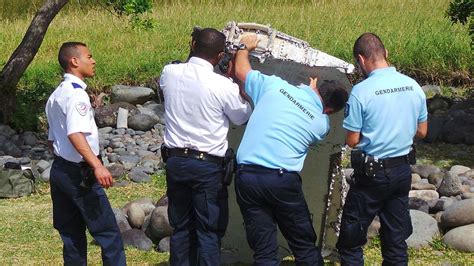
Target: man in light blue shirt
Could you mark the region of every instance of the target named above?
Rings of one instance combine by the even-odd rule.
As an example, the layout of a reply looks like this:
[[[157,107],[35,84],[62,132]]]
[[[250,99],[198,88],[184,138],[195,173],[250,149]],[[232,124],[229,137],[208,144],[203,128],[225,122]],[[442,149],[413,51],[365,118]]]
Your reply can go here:
[[[339,111],[345,105],[348,95],[343,86],[337,82],[327,82],[316,88],[316,80],[311,79],[310,86],[304,85],[297,87],[276,76],[268,76],[251,69],[248,59],[248,53],[257,46],[257,39],[255,35],[243,37],[241,42],[246,45],[247,49],[238,51],[236,57],[236,77],[245,85],[245,91],[254,103],[254,109],[237,153],[238,164],[235,185],[237,200],[243,215],[248,243],[254,252],[254,265],[279,265],[277,237],[277,224],[286,239],[298,265],[323,265],[320,250],[315,246],[316,238],[311,217],[302,190],[301,178],[298,172],[301,170],[310,145],[315,144],[326,136],[329,130],[329,114]]]
[[[427,112],[425,95],[416,81],[396,71],[395,67],[390,67],[387,61],[387,52],[378,36],[371,33],[365,33],[358,38],[354,45],[354,55],[359,67],[366,79],[354,86],[345,109],[345,118],[342,126],[347,130],[346,143],[352,147],[357,146],[358,151],[352,153],[351,161],[354,172],[353,178],[355,182],[349,190],[343,212],[340,235],[337,246],[340,254],[342,265],[364,265],[362,247],[366,242],[367,230],[375,215],[379,215],[381,224],[380,234],[384,264],[395,265],[406,265],[408,261],[406,239],[412,234],[412,227],[408,209],[408,194],[411,183],[411,177],[409,152],[415,136],[423,138],[427,131]]]

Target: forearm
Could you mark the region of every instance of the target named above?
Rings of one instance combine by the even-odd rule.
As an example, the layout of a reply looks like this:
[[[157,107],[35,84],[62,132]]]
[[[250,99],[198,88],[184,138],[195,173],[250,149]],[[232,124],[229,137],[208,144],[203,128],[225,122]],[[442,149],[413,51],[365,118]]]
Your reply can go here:
[[[245,86],[245,82],[247,74],[251,71],[251,66],[248,57],[250,52],[246,49],[242,50],[237,51],[235,60],[236,68],[236,69],[235,73],[237,78],[241,83],[242,81],[242,86]]]
[[[428,129],[428,123],[426,120],[425,122],[419,123],[417,127],[417,131],[415,136],[418,138],[422,139],[426,137]]]
[[[102,166],[101,162],[93,152],[90,147],[83,133],[74,133],[70,135],[68,135],[68,137],[73,146],[88,164],[90,166],[93,168],[97,168]]]
[[[346,137],[346,144],[352,148],[353,148],[359,144],[360,140],[360,132],[348,131],[347,130]]]

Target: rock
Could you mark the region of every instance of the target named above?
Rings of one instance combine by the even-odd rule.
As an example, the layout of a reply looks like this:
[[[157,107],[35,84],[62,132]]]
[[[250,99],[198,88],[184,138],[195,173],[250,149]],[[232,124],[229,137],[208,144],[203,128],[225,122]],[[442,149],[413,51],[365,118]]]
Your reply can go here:
[[[433,190],[412,190],[410,191],[409,192],[409,197],[412,198],[417,198],[422,199],[427,201],[440,198],[439,197],[439,193]]]
[[[170,237],[166,237],[162,239],[161,239],[158,244],[158,251],[161,252],[170,252]]]
[[[428,179],[429,183],[434,185],[438,188],[440,185],[445,175],[445,173],[444,172],[440,172],[438,173],[433,173],[428,176]]]
[[[437,110],[447,110],[449,107],[450,103],[445,99],[441,97],[434,97],[428,105],[428,109],[429,113],[432,113]]]
[[[411,189],[418,190],[436,190],[436,186],[432,184],[426,183],[414,183],[416,184],[411,184]]]
[[[153,98],[156,95],[152,89],[145,87],[134,87],[122,85],[116,85],[112,87],[111,98],[111,103],[126,102],[132,104],[142,104]]]
[[[123,108],[119,108],[118,110],[117,119],[117,124],[116,128],[128,128],[128,110]]]
[[[22,137],[24,145],[28,145],[33,146],[37,144],[38,140],[38,139],[34,133],[30,131],[27,131],[22,134]]]
[[[50,178],[50,176],[51,166],[48,167],[48,168],[44,170],[41,174],[41,177],[40,177],[42,181],[47,182],[49,182]]]
[[[125,246],[131,246],[136,248],[140,250],[149,251],[152,249],[153,243],[145,234],[144,232],[138,229],[133,228],[122,233],[122,237],[124,245]]]
[[[442,171],[437,167],[433,165],[421,164],[416,164],[410,167],[413,173],[417,173],[418,174],[423,178],[428,178],[429,175],[433,173],[438,173]]]
[[[461,194],[462,192],[461,182],[458,176],[454,176],[449,171],[443,179],[437,191],[442,196],[455,196]]]
[[[153,199],[149,198],[142,198],[130,202],[123,206],[122,211],[123,209],[124,213],[127,213],[129,209],[132,204],[137,204],[144,210],[146,215],[148,215],[151,211],[149,210],[151,207],[152,211],[155,207],[155,205],[153,203]]]
[[[443,126],[446,121],[446,117],[442,116],[429,116],[428,119],[428,131],[426,136],[423,140],[430,143],[435,142],[441,139],[443,130]]]
[[[429,93],[437,94],[441,94],[441,90],[440,86],[434,85],[425,85],[421,87],[425,94],[431,94]]]
[[[109,126],[107,127],[99,128],[98,131],[100,135],[106,135],[112,132],[113,130],[113,128]]]
[[[432,238],[440,234],[439,231],[436,220],[429,215],[423,212],[415,210],[410,210],[411,221],[413,228],[413,232],[410,236],[406,241],[407,245],[410,247],[417,248],[417,249],[422,247],[429,246],[429,243],[434,239]]]
[[[441,221],[441,225],[445,228],[451,228],[468,224],[474,223],[474,199],[467,199],[455,202],[444,211]]]
[[[435,213],[446,210],[446,208],[447,208],[454,203],[454,200],[450,198],[447,197],[443,197],[439,199],[435,199],[429,202],[428,201],[429,207],[429,212],[431,213]]]
[[[15,130],[13,130],[10,126],[2,124],[0,124],[0,134],[2,134],[8,137],[10,137],[14,135],[15,134],[16,134]]]
[[[139,170],[134,170],[136,171],[132,171],[129,173],[129,177],[133,182],[140,183],[146,183],[151,182],[151,176]]]
[[[26,157],[25,158],[21,158],[19,161],[19,164],[24,165],[29,164],[31,161],[31,159]]]
[[[38,171],[41,173],[45,170],[50,166],[50,163],[48,161],[44,160],[40,160],[36,165]]]
[[[148,237],[155,243],[157,243],[163,238],[169,236],[173,233],[173,228],[170,226],[168,218],[167,207],[159,206],[154,209],[151,215],[150,223],[145,232]]]
[[[124,187],[129,185],[130,183],[129,181],[125,180],[114,180],[112,184],[113,187]]]
[[[168,199],[166,194],[164,195],[159,199],[155,205],[158,207],[159,206],[168,206]]]
[[[461,196],[463,200],[466,199],[474,199],[474,193],[470,192],[466,192],[461,195]]]
[[[117,154],[113,153],[111,153],[107,155],[107,157],[109,161],[109,162],[113,163],[117,162],[119,158]]]
[[[411,209],[421,211],[427,213],[429,213],[429,206],[427,201],[419,198],[411,198],[410,196],[409,201],[409,209]]]
[[[138,110],[139,110],[140,114],[144,114],[149,116],[153,118],[153,120],[157,122],[160,121],[160,117],[156,112],[151,109],[145,107],[137,106]]]
[[[144,211],[139,204],[135,203],[134,203],[129,206],[127,214],[129,223],[132,228],[141,228],[143,224],[145,217],[145,213]]]
[[[147,131],[151,129],[156,122],[151,116],[144,114],[136,114],[138,115],[131,116],[128,121],[128,126],[133,129],[136,130]]]
[[[442,241],[448,246],[459,251],[466,252],[474,252],[474,224],[469,224],[452,229],[443,236]]]
[[[117,179],[121,177],[125,174],[125,168],[123,165],[117,164],[111,164],[106,167],[109,171],[114,179]]]
[[[474,179],[474,169],[472,169],[468,171],[463,174],[465,176],[469,179]]]
[[[3,143],[3,145],[0,144],[2,146],[1,150],[6,154],[15,157],[21,157],[22,152],[20,148],[15,145],[15,143],[10,140],[5,140]]]
[[[121,157],[120,155],[119,162],[126,168],[124,169],[129,170],[136,166],[139,163],[140,159],[138,156],[132,155],[122,155]]]
[[[462,193],[466,193],[470,192],[470,187],[471,189],[470,185],[462,185],[461,188]]]
[[[411,183],[413,184],[417,183],[421,181],[421,179],[420,175],[419,175],[415,173],[413,173],[412,175],[411,173],[412,179]]]
[[[381,225],[378,216],[375,216],[374,220],[371,223],[368,228],[367,234],[367,238],[371,238],[379,235],[379,230]]]
[[[131,170],[132,171],[140,171],[150,175],[154,174],[155,172],[152,167],[138,166],[140,167],[136,167]]]
[[[115,209],[114,207],[113,211],[114,209],[115,218],[117,222],[117,224],[119,228],[122,233],[128,230],[132,229],[125,214],[119,209]]]
[[[464,173],[472,169],[469,169],[471,168],[465,166],[459,165],[455,165],[451,167],[449,171],[452,175],[459,175]]]
[[[101,107],[95,109],[95,119],[96,123],[99,128],[106,127],[115,127],[117,122],[118,109],[121,108],[127,109],[129,111],[129,115],[133,115],[138,113],[138,109],[133,105],[125,102],[118,102],[120,103],[115,103]]]
[[[441,218],[443,213],[445,212],[442,211],[438,211],[440,212],[435,213],[434,218],[437,222],[439,225],[441,222]]]

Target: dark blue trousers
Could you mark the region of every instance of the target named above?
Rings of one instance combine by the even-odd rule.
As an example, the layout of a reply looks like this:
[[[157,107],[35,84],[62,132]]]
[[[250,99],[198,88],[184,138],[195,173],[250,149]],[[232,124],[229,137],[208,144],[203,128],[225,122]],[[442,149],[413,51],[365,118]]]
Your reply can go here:
[[[344,206],[340,234],[337,245],[341,260],[341,265],[364,265],[363,252],[362,246],[368,241],[366,237],[368,228],[375,216],[379,215],[381,225],[380,232],[381,248],[383,259],[383,265],[408,265],[407,245],[405,241],[412,233],[412,226],[408,206],[408,194],[411,184],[411,172],[408,164],[403,164],[392,168],[377,171],[374,178],[370,178],[363,174],[358,174],[353,177],[356,183],[350,187]]]
[[[320,251],[315,245],[317,238],[313,227],[310,213],[302,191],[302,184],[300,175],[295,172],[286,172],[254,165],[239,165],[236,176],[235,189],[238,203],[244,219],[246,233],[249,246],[254,252],[254,265],[279,265],[277,235],[277,225],[285,238],[295,258],[296,265],[323,265],[323,260]]]
[[[87,265],[87,250],[86,227],[99,245],[101,246],[103,265],[126,265],[126,262],[122,239],[114,214],[104,190],[96,181],[90,189],[85,189],[80,186],[82,178],[80,174],[80,169],[78,164],[66,161],[60,158],[56,158],[52,165],[50,182],[51,186],[51,195],[53,206],[53,220],[54,228],[58,230],[63,242],[63,256],[65,265]]]
[[[173,156],[168,159],[166,165],[168,206],[168,212],[170,223],[174,230],[170,240],[170,265],[188,265],[192,266],[199,265],[220,265],[220,248],[221,238],[224,236],[228,221],[228,201],[227,187],[222,185],[223,167],[214,163],[202,161],[196,159]]]

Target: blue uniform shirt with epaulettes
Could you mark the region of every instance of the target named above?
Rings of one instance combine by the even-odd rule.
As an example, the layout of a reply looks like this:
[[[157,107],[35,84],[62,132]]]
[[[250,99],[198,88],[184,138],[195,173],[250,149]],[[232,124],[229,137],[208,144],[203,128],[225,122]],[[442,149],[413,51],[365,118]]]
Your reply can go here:
[[[304,85],[297,87],[276,76],[267,76],[253,69],[247,75],[245,83],[245,91],[252,98],[255,107],[249,121],[237,153],[237,163],[242,164],[252,164],[274,169],[282,168],[291,171],[301,171],[309,146],[323,139],[329,131],[329,120],[327,115],[323,113],[323,105],[319,96],[308,86]]]
[[[417,82],[411,78],[400,73],[393,67],[387,67],[372,71],[365,80],[354,86],[345,109],[345,118],[343,123],[343,127],[350,131],[362,133],[358,147],[367,154],[380,159],[396,157],[405,155],[409,153],[417,129],[418,123],[425,122],[427,118],[426,96]]]

